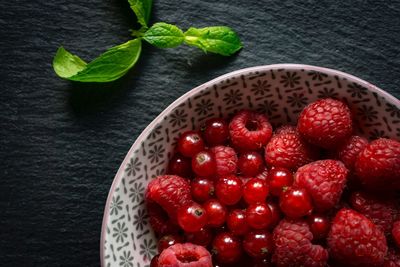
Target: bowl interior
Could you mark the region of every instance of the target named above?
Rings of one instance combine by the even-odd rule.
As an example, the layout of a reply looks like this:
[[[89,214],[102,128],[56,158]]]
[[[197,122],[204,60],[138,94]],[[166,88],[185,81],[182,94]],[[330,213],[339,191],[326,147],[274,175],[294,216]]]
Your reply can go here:
[[[229,117],[240,109],[251,109],[267,114],[274,128],[284,124],[295,124],[299,113],[305,105],[319,98],[331,97],[345,101],[349,106],[354,117],[354,124],[358,133],[372,139],[383,137],[400,139],[400,104],[398,100],[372,85],[353,76],[336,71],[312,66],[286,64],[250,68],[228,74],[200,86],[187,93],[172,104],[144,130],[132,147],[121,166],[114,180],[105,209],[101,242],[101,256],[102,266],[140,267],[149,266],[151,258],[157,253],[157,243],[148,221],[144,199],[145,191],[148,181],[158,175],[165,173],[168,162],[180,132],[190,129],[196,129],[210,117]]]

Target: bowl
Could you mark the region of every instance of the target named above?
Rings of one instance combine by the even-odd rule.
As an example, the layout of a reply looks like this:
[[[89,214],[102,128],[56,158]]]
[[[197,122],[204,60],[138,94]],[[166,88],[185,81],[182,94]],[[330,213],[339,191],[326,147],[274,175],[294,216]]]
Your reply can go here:
[[[284,124],[295,124],[299,113],[305,105],[318,99],[330,97],[343,100],[348,104],[353,114],[356,131],[370,139],[381,137],[400,139],[400,101],[386,92],[367,82],[351,75],[335,70],[313,66],[292,64],[273,65],[253,67],[232,72],[214,79],[191,90],[176,100],[148,125],[133,144],[121,165],[112,184],[105,207],[101,237],[101,265],[105,267],[148,267],[151,259],[157,252],[157,242],[148,221],[144,198],[145,189],[149,181],[156,176],[165,173],[168,161],[171,156],[179,134],[186,130],[197,128],[208,119],[214,117],[227,117],[244,108],[258,111],[266,114],[274,127]]]

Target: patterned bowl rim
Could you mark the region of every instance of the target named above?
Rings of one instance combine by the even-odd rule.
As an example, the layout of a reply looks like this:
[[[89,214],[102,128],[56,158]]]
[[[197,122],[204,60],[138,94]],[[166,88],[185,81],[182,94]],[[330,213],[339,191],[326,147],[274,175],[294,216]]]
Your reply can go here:
[[[376,93],[381,96],[385,97],[388,101],[393,103],[398,108],[400,108],[400,100],[385,91],[370,83],[350,74],[340,71],[328,68],[302,64],[274,64],[270,65],[265,65],[250,67],[227,73],[211,80],[196,87],[187,92],[173,102],[156,117],[142,132],[137,138],[129,150],[119,168],[114,178],[107,197],[102,223],[100,243],[100,256],[101,266],[105,267],[104,249],[103,245],[104,245],[106,234],[106,228],[109,217],[109,209],[113,194],[117,185],[120,184],[122,178],[124,169],[123,167],[132,156],[136,147],[138,146],[154,127],[158,123],[162,121],[165,115],[167,115],[170,111],[193,95],[213,84],[226,79],[250,72],[260,71],[267,71],[273,69],[278,69],[282,68],[287,69],[296,70],[317,71],[326,73],[333,76],[336,75],[356,82],[362,85],[371,91]]]

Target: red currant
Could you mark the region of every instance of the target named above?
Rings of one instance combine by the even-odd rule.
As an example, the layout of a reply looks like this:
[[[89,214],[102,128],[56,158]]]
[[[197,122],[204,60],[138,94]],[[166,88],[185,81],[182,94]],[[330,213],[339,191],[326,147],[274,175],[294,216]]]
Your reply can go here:
[[[198,202],[202,203],[206,201],[211,198],[214,194],[215,189],[214,188],[214,182],[208,179],[204,178],[195,178],[191,183],[191,194],[194,200]]]
[[[283,213],[287,216],[293,218],[299,218],[311,214],[313,208],[311,198],[307,191],[303,189],[297,188],[290,188],[284,191],[280,197],[280,207]]]
[[[185,157],[178,153],[172,157],[172,158],[169,163],[169,168],[168,166],[169,172],[170,174],[177,175],[181,177],[186,178],[190,177],[192,173],[191,168],[191,161],[190,159]]]
[[[272,216],[271,224],[270,224],[269,228],[272,229],[278,224],[281,219],[282,215],[281,211],[280,210],[279,205],[274,202],[269,201],[267,204],[270,209]]]
[[[330,229],[330,223],[329,219],[325,216],[316,214],[313,214],[309,216],[308,221],[310,228],[311,231],[313,235],[313,239],[316,240],[322,239],[326,237]]]
[[[210,146],[223,145],[227,140],[229,136],[229,130],[228,125],[226,121],[220,118],[214,118],[207,121],[205,126],[204,133],[204,137],[206,141]]]
[[[261,155],[258,152],[252,151],[248,152],[246,152],[240,155],[239,159],[238,160],[238,168],[242,175],[247,176],[254,176],[258,174],[263,170],[264,166],[263,159]]]
[[[209,245],[211,242],[213,238],[213,234],[210,228],[205,227],[200,229],[200,230],[201,231],[189,233],[185,233],[186,239],[186,241],[195,244],[200,245],[205,247]]]
[[[216,258],[219,263],[232,263],[236,262],[241,258],[242,254],[242,249],[240,240],[236,237],[230,233],[221,233],[217,235],[213,241],[212,246],[212,250]]]
[[[277,196],[279,197],[283,190],[292,185],[293,183],[293,175],[288,169],[282,168],[272,168],[269,173],[268,176],[270,191],[272,195]]]
[[[217,181],[215,188],[216,188],[216,195],[220,202],[226,205],[233,205],[239,202],[242,196],[242,183],[241,179],[235,176],[232,175],[227,177],[221,178]]]
[[[159,239],[158,244],[158,252],[160,253],[167,248],[178,243],[182,243],[183,242],[183,238],[181,236],[175,235],[166,235]]]
[[[203,176],[205,177],[210,176],[214,174],[216,169],[216,163],[215,158],[213,154],[207,151],[202,151],[198,153],[192,158],[192,168],[196,175]]]
[[[152,259],[150,265],[150,267],[159,267],[158,261],[159,255],[155,255]]]
[[[242,235],[246,234],[249,230],[250,229],[247,223],[246,216],[246,212],[242,210],[238,209],[235,209],[230,212],[227,218],[227,226],[230,231],[231,232],[235,235]]]
[[[254,178],[247,181],[243,188],[243,197],[247,204],[261,203],[265,202],[267,196],[269,192],[268,186],[267,186],[266,182],[262,180],[257,178]]]
[[[272,235],[265,230],[256,230],[246,234],[243,241],[243,247],[246,253],[251,257],[260,259],[269,257],[270,256],[273,249],[273,244]]]
[[[227,214],[227,210],[225,206],[221,204],[218,200],[214,199],[209,200],[203,204],[203,208],[206,210],[208,220],[207,225],[211,227],[219,227],[223,225],[225,223]]]
[[[267,204],[261,203],[257,203],[259,204],[252,204],[247,208],[246,213],[246,219],[248,224],[251,228],[258,229],[264,229],[268,227],[271,224],[272,220],[272,214]]]
[[[200,134],[196,131],[187,131],[182,134],[178,140],[178,149],[181,154],[187,157],[192,157],[199,152],[203,150],[204,150],[204,142]]]
[[[192,203],[184,206],[179,209],[178,212],[177,217],[179,226],[185,231],[188,232],[196,232],[206,225],[207,221],[207,215],[205,209],[200,205],[194,202]]]

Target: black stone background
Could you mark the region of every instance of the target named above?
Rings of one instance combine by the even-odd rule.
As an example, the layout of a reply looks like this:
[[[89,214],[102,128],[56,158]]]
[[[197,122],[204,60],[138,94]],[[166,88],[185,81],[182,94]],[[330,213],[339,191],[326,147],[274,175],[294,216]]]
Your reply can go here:
[[[0,247],[0,266],[99,266],[99,243],[104,204],[115,173],[131,145],[143,129],[165,108],[178,97],[192,88],[222,74],[245,67],[277,63],[305,63],[337,69],[359,76],[400,98],[400,1],[353,0],[349,1],[321,0],[285,1],[223,0],[155,0],[151,22],[162,21],[175,23],[185,29],[191,26],[227,25],[233,27],[240,35],[245,47],[238,55],[228,58],[205,54],[193,48],[183,47],[163,51],[144,44],[142,56],[137,64],[122,80],[107,84],[85,84],[73,83],[59,79],[52,70],[51,63],[57,47],[63,45],[86,60],[92,59],[107,48],[129,40],[129,29],[136,26],[136,20],[125,0],[56,0],[40,1],[14,0],[0,2]]]

